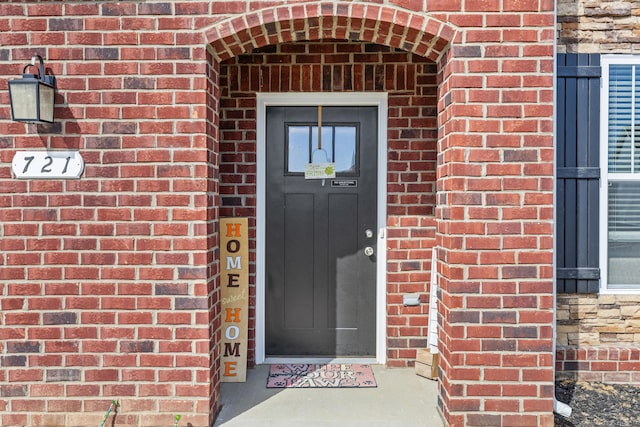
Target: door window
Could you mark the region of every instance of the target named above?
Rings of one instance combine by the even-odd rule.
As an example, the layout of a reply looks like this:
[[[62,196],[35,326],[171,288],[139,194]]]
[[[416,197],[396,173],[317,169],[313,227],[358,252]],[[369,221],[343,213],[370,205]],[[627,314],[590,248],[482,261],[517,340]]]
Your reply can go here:
[[[287,175],[303,175],[307,163],[335,163],[336,175],[349,176],[358,176],[358,164],[359,134],[357,124],[323,125],[322,132],[321,147],[318,146],[318,127],[313,125],[295,124],[286,124],[286,155]]]

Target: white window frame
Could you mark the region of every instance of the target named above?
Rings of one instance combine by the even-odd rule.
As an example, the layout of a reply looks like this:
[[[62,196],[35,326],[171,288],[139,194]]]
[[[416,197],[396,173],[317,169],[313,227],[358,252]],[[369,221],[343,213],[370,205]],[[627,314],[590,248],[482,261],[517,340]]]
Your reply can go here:
[[[611,65],[635,65],[640,67],[640,55],[607,54],[601,56],[602,75],[601,80],[600,119],[600,197],[599,239],[600,245],[599,251],[600,277],[600,294],[640,294],[640,276],[636,285],[631,285],[627,288],[610,288],[608,281],[608,258],[609,188],[610,175],[615,175],[615,181],[636,181],[640,184],[640,174],[612,174],[608,172],[609,167],[608,148],[609,118],[609,73]],[[633,92],[640,91],[640,84]]]

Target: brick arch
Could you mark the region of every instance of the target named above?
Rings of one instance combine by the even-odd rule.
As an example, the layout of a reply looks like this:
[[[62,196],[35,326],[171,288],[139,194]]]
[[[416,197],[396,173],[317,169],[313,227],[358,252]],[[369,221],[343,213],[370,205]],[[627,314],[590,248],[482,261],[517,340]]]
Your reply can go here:
[[[213,56],[219,61],[225,60],[259,47],[274,44],[306,40],[335,39],[371,42],[401,49],[437,61],[455,38],[456,30],[450,25],[440,21],[423,13],[412,12],[398,7],[351,1],[340,1],[336,2],[317,2],[277,6],[231,17],[217,23],[205,32],[206,39],[212,50]]]

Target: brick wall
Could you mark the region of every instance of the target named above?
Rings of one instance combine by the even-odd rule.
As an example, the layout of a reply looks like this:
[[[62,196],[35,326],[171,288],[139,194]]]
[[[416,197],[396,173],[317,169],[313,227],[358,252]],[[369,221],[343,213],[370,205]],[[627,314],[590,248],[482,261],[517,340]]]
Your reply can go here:
[[[446,418],[454,425],[552,425],[553,371],[552,334],[553,312],[552,280],[553,158],[552,116],[553,108],[553,32],[544,26],[553,21],[553,4],[504,2],[501,14],[485,17],[486,28],[479,29],[472,13],[464,24],[463,44],[448,51],[440,91],[440,137],[438,145],[438,250],[443,322],[440,334],[442,383],[441,392]],[[528,14],[532,7],[542,13]]]
[[[458,2],[429,2],[430,16],[443,21],[417,25],[423,18],[409,17],[386,6],[324,2],[317,7],[284,6],[248,14],[245,18],[222,22],[206,34],[221,60],[250,51],[257,44],[315,39],[321,34],[335,38],[367,39],[401,48],[439,61],[438,152],[437,242],[440,246],[438,271],[442,294],[440,339],[442,352],[440,406],[446,420],[453,425],[503,424],[550,425],[553,391],[552,321],[553,317],[552,251],[553,187],[553,4],[549,2],[493,2],[464,6]],[[461,28],[459,33],[441,24],[448,21]],[[398,28],[400,22],[410,22],[410,30]],[[449,40],[456,42],[439,57]]]
[[[388,93],[388,205],[387,324],[389,366],[405,366],[414,364],[416,348],[426,347],[428,305],[407,308],[402,305],[402,294],[419,292],[424,303],[428,302],[428,283],[430,275],[431,251],[435,241],[436,91],[436,67],[434,63],[416,55],[376,44],[338,42],[334,43],[301,43],[274,45],[222,62],[221,97],[221,216],[250,216],[255,227],[256,187],[256,99],[255,92],[364,91],[384,91]],[[253,356],[254,321],[252,317],[250,329],[250,349]],[[255,295],[255,275],[252,275],[252,299]]]
[[[221,352],[219,344],[222,340],[221,326],[222,322],[221,308],[219,302],[220,295],[219,286],[219,262],[218,255],[219,245],[218,226],[212,221],[207,221],[206,226],[207,243],[206,261],[207,275],[207,286],[206,291],[208,303],[208,363],[207,363],[209,378],[208,390],[200,390],[203,396],[208,391],[208,407],[204,406],[204,401],[195,409],[198,414],[207,414],[203,418],[210,424],[217,414],[219,409],[220,359]],[[206,200],[205,206],[207,211],[206,218],[211,219],[219,219],[220,196],[219,169],[220,165],[219,122],[220,98],[220,89],[219,84],[220,76],[219,63],[213,60],[210,54],[207,54],[206,81],[206,100],[207,104],[206,123],[206,155],[208,160],[206,176],[207,180],[207,189],[197,196],[201,199],[200,203]]]
[[[640,27],[640,15],[635,1],[629,0],[603,0],[599,1],[577,0],[557,0],[558,30],[558,51],[562,53],[566,52],[579,53],[638,53],[640,38],[637,31]]]
[[[207,76],[209,60],[193,13],[205,3],[137,2],[1,2],[0,9],[0,185],[0,425],[99,425],[112,399],[121,401],[115,425],[171,425],[176,413],[182,414],[183,422],[206,427],[217,398],[216,334],[217,266],[212,249],[215,245],[217,147],[213,143],[217,118],[207,112],[216,107],[210,97],[215,75]],[[40,53],[57,79],[55,125],[27,125],[9,121],[7,79],[18,77],[33,53]],[[87,168],[80,180],[19,180],[12,178],[11,163],[15,150],[80,150]]]
[[[637,384],[640,379],[640,349],[636,347],[627,347],[614,345],[608,346],[591,346],[587,345],[578,347],[574,346],[558,346],[556,353],[557,378],[569,378],[580,381],[593,381],[609,383],[625,383]]]
[[[0,352],[0,425],[98,425],[112,398],[122,401],[116,425],[165,425],[179,412],[194,426],[207,426],[215,415],[218,387],[219,304],[216,225],[220,203],[218,165],[226,163],[219,157],[219,62],[266,45],[320,39],[363,41],[401,49],[437,63],[437,195],[433,222],[433,148],[413,147],[398,155],[425,154],[424,161],[389,157],[399,167],[409,164],[409,171],[389,171],[393,183],[389,224],[394,228],[397,259],[390,259],[390,295],[413,287],[428,270],[428,247],[438,242],[441,343],[440,410],[451,425],[501,424],[540,425],[551,424],[553,356],[550,351],[552,315],[552,143],[553,3],[548,0],[487,0],[479,3],[453,0],[326,1],[118,1],[51,2],[29,0],[0,3],[0,87],[18,75],[33,53],[40,53],[58,79],[55,125],[27,125],[10,122],[7,91],[0,91],[0,284],[1,299]],[[10,165],[15,150],[45,149],[79,149],[87,165],[82,179],[74,181],[19,181],[12,177]],[[421,316],[394,315],[401,309],[392,297],[390,318],[400,320],[394,357],[403,365],[411,356],[411,340],[424,333],[424,325],[410,324]],[[392,144],[433,142],[432,125],[421,123],[427,134],[393,134],[405,126],[398,121],[389,130]],[[418,117],[410,105],[391,105],[390,113]],[[421,109],[433,107],[434,85],[425,82],[428,101]],[[412,184],[412,173],[427,181],[427,186]],[[412,104],[419,97],[405,94]]]

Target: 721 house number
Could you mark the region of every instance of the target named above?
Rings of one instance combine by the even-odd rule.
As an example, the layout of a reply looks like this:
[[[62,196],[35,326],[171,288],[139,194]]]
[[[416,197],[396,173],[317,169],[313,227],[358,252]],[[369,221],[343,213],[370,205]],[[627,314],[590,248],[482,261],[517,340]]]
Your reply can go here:
[[[84,169],[84,162],[81,155],[78,151],[26,151],[16,153],[12,162],[12,169],[16,177],[22,179],[74,179],[79,178]]]

